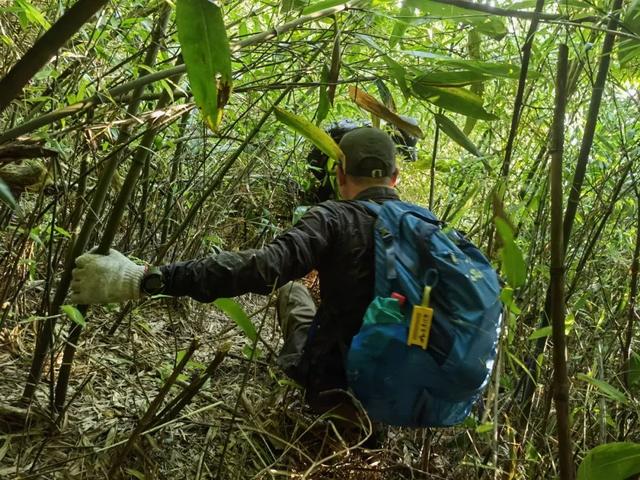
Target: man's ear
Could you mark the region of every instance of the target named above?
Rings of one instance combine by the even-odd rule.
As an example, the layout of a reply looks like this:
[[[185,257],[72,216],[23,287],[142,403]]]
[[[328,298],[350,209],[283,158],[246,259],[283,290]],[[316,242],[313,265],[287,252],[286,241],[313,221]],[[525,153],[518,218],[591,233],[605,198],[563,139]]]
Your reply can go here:
[[[346,181],[346,175],[343,169],[342,164],[339,164],[336,169],[337,183],[341,186],[345,185]]]
[[[399,174],[399,170],[397,169],[396,169],[391,176],[391,182],[390,186],[392,187],[396,186],[399,181],[399,177],[398,179]]]

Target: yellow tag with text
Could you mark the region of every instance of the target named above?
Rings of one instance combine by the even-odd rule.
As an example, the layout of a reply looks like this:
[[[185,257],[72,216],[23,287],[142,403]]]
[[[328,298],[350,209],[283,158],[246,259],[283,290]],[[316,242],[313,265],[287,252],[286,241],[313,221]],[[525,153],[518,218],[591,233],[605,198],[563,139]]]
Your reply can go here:
[[[428,344],[429,337],[433,316],[433,309],[428,307],[416,305],[413,308],[409,333],[407,341],[407,345],[416,345],[426,349]]]

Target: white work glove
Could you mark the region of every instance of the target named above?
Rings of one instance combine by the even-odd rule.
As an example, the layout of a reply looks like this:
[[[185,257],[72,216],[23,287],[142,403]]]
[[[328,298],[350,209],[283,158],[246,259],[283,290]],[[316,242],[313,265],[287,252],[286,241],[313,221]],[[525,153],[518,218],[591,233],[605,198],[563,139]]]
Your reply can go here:
[[[108,255],[103,255],[91,253],[86,253],[76,258],[76,267],[72,271],[71,294],[70,299],[72,303],[82,305],[112,303],[117,303],[141,298],[140,284],[145,272],[145,267],[137,265],[118,251],[111,249]]]

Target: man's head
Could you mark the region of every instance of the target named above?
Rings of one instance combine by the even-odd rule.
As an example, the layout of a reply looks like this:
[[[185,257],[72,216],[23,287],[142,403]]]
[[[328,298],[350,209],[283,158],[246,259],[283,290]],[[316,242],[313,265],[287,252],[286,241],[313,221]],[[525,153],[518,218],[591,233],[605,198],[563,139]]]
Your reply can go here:
[[[342,199],[353,199],[357,194],[366,189],[375,186],[394,186],[397,179],[398,171],[395,160],[396,154],[396,149],[393,141],[388,134],[379,129],[368,127],[362,127],[350,131],[343,136],[339,145],[345,156],[345,163],[338,166],[337,173],[338,185]]]

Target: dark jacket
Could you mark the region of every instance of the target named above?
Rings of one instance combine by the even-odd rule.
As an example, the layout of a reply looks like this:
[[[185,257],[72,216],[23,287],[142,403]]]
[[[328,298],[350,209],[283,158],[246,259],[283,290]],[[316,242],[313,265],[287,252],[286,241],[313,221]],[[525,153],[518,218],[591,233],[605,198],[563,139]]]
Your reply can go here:
[[[164,293],[173,296],[186,295],[203,302],[209,302],[221,297],[232,297],[249,292],[267,294],[291,280],[300,278],[315,269],[319,272],[321,302],[297,372],[292,376],[306,387],[308,398],[312,399],[321,391],[346,387],[344,359],[352,338],[360,328],[365,310],[373,298],[374,284],[374,251],[373,228],[375,217],[367,208],[357,201],[326,201],[312,208],[290,229],[261,249],[236,252],[224,252],[212,257],[171,264],[162,267],[165,283]],[[379,203],[398,198],[397,191],[387,187],[372,187],[362,192],[355,200],[372,200]]]

